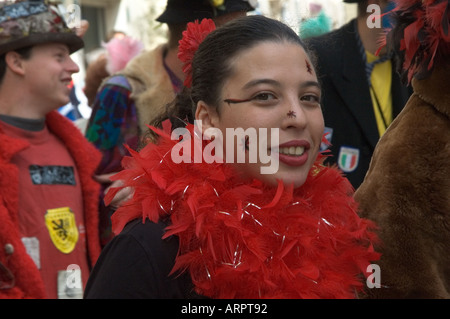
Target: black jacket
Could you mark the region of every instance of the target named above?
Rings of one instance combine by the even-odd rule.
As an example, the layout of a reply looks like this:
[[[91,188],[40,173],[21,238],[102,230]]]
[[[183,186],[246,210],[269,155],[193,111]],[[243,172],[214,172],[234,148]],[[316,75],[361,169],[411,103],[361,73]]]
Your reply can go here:
[[[368,84],[366,79],[365,64],[356,39],[355,32],[357,33],[355,19],[339,29],[318,37],[308,39],[306,42],[313,55],[317,60],[316,66],[318,75],[322,88],[322,107],[326,127],[332,129],[331,141],[332,145],[330,149],[333,155],[329,162],[338,163],[340,151],[342,147],[352,150],[359,150],[358,166],[352,171],[344,171],[352,184],[356,188],[361,184],[368,169],[372,154],[379,139],[379,135]],[[394,61],[393,63],[392,79],[393,118],[398,115],[407,101],[411,93],[411,89],[404,86],[395,70]]]
[[[156,224],[147,220],[144,224],[140,218],[129,223],[120,234],[114,237],[104,248],[90,276],[86,286],[84,298],[89,299],[184,299],[200,298],[193,290],[193,285],[188,273],[179,276],[168,276],[173,267],[179,244],[178,237],[173,236],[163,240],[161,239],[167,225],[161,222]]]

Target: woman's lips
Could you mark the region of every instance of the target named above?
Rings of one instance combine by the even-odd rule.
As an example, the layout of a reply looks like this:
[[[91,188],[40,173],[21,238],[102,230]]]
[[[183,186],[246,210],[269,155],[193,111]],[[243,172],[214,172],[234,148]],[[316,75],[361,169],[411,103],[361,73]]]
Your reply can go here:
[[[310,143],[304,140],[294,140],[286,143],[281,144],[276,148],[272,150],[276,151],[279,155],[279,161],[287,165],[292,166],[300,166],[304,165],[307,161],[309,156],[308,151],[310,148]]]

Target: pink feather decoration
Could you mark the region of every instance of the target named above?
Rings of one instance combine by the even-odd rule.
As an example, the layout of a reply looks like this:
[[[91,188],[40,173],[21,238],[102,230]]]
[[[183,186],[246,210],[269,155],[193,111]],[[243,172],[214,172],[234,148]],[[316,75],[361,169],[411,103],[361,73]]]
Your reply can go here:
[[[142,51],[144,47],[143,43],[140,41],[127,36],[123,38],[114,38],[104,45],[108,53],[107,71],[111,74],[113,74],[121,70],[126,66],[128,62]]]

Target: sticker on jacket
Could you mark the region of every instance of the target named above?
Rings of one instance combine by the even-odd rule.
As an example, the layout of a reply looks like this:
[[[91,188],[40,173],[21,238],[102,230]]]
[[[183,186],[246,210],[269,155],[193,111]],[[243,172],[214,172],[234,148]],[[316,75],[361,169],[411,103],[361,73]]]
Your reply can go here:
[[[48,210],[45,216],[45,222],[51,239],[56,248],[60,251],[65,254],[71,253],[74,249],[77,243],[79,238],[79,234],[77,226],[75,220],[75,216],[73,212],[67,207],[63,208],[53,209]]]
[[[324,136],[327,142],[327,143],[322,142],[320,147],[320,151],[322,152],[328,149],[331,144],[332,144],[333,128],[325,127],[324,130]]]
[[[75,175],[73,167],[59,166],[46,166],[31,165],[29,168],[31,179],[34,185],[76,185]]]
[[[25,237],[21,239],[25,247],[27,253],[32,259],[36,265],[38,269],[41,269],[40,254],[40,243],[38,238],[36,237]]]
[[[354,171],[358,167],[360,154],[360,150],[356,148],[342,146],[340,149],[338,159],[338,165],[341,170],[346,173],[349,173]]]

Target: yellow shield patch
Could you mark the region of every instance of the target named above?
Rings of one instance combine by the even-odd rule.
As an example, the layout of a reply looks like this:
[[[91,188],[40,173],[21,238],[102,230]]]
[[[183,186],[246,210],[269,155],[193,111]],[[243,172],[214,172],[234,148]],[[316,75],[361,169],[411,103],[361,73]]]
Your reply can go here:
[[[74,249],[78,241],[79,235],[77,226],[75,220],[75,215],[68,206],[64,208],[52,209],[48,210],[45,216],[45,222],[51,239],[56,248],[63,253],[67,254],[71,253]]]

